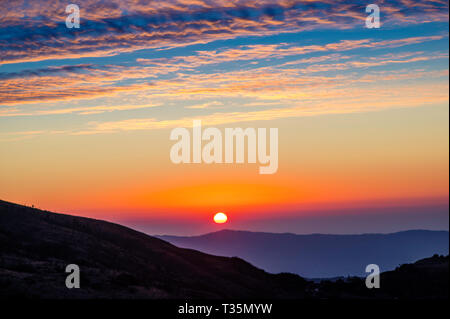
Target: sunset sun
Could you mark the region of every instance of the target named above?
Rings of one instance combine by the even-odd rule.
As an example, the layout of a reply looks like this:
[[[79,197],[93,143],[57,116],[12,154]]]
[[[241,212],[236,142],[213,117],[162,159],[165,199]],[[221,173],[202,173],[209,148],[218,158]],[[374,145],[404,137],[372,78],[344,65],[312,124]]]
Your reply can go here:
[[[227,222],[228,219],[227,215],[221,212],[219,212],[215,214],[213,220],[214,218],[214,222],[218,224],[222,224],[226,222]]]

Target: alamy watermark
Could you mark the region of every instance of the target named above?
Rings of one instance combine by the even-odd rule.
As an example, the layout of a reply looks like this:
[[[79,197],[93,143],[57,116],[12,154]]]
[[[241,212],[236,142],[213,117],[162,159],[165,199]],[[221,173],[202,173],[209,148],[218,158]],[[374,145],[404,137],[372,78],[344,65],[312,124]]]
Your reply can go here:
[[[365,23],[367,28],[380,28],[380,9],[378,5],[374,4],[368,4],[366,8],[366,13],[370,13],[366,18]]]
[[[68,264],[65,270],[66,273],[70,273],[66,278],[65,284],[68,289],[76,288],[80,288],[80,269],[78,265],[74,264]]]
[[[209,127],[202,131],[201,120],[193,120],[192,139],[190,131],[186,128],[176,128],[171,131],[170,136],[170,140],[177,141],[172,147],[170,151],[170,158],[172,162],[176,164],[185,163],[245,163],[245,144],[247,144],[247,162],[262,164],[259,168],[259,174],[274,174],[278,168],[278,128],[269,128],[269,138],[267,141],[267,132],[266,128],[248,128],[244,129],[240,128],[225,128],[224,141],[221,130],[213,127]],[[203,141],[208,141],[205,145],[201,145]]]
[[[78,5],[74,4],[70,4],[66,6],[66,10],[64,11],[69,14],[66,19],[66,27],[71,29],[72,28],[80,28],[80,10]]]
[[[380,269],[378,265],[374,264],[369,264],[368,266],[367,264],[365,271],[370,274],[367,276],[365,281],[366,287],[370,289],[375,288],[380,288]]]

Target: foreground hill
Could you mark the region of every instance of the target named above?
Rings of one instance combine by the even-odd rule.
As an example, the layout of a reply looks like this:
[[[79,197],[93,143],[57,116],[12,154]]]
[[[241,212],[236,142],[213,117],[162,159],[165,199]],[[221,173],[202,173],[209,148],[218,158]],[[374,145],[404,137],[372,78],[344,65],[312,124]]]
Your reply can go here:
[[[272,273],[285,272],[295,273],[308,278],[320,278],[346,276],[365,276],[365,266],[373,263],[380,266],[381,271],[391,270],[403,263],[408,263],[437,254],[447,255],[449,251],[449,231],[439,231],[414,230],[388,234],[336,235],[313,234],[309,235],[283,234],[224,230],[218,232],[192,237],[162,236],[158,237],[181,247],[189,248],[216,255],[227,256],[237,256],[250,262],[254,265]]]
[[[299,276],[285,273],[277,275],[269,274],[238,258],[218,257],[192,250],[179,248],[164,241],[115,224],[97,220],[47,212],[6,202],[0,201],[0,298],[22,297],[31,298],[229,298],[237,299],[252,298],[448,298],[448,257],[437,256],[399,267],[393,271],[381,273],[381,289],[366,289],[364,278],[350,277],[333,281],[325,280],[315,283],[307,281]],[[66,274],[65,269],[68,264],[77,264],[81,270],[81,289],[67,289],[65,285]]]
[[[284,298],[303,297],[307,282],[297,275],[283,274],[277,275],[269,274],[238,258],[218,257],[192,250],[179,248],[162,240],[146,235],[122,226],[103,221],[53,213],[6,202],[0,200],[0,297],[12,297],[17,296],[47,298],[237,298],[258,297]],[[81,271],[81,289],[67,289],[65,285],[65,269],[68,264],[77,264]]]
[[[398,267],[394,271],[383,272],[380,277],[380,289],[365,289],[365,278],[353,277],[338,280],[333,282],[325,280],[317,284],[314,292],[314,296],[320,298],[365,298],[388,299],[448,299],[449,295],[449,256],[444,256],[434,255],[433,257],[423,259],[411,264],[404,264]]]

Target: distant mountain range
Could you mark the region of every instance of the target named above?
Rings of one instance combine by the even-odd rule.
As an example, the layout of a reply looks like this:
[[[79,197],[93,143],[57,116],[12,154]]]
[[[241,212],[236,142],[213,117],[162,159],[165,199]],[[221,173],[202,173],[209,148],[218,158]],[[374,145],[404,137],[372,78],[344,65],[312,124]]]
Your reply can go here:
[[[345,276],[366,276],[365,267],[369,264],[377,264],[382,271],[392,270],[401,264],[408,263],[437,254],[447,255],[449,251],[449,231],[413,230],[387,234],[335,235],[317,234],[305,235],[269,233],[226,230],[220,231],[199,236],[186,237],[172,236],[156,236],[179,247],[189,248],[216,255],[225,256],[235,256],[245,259],[254,265],[272,273],[286,272],[295,273],[308,278],[323,278]]]
[[[176,298],[239,299],[258,298],[271,299],[332,298],[448,298],[448,256],[434,256],[411,265],[403,265],[394,271],[381,274],[381,289],[367,289],[363,278],[347,278],[343,280],[314,282],[290,273],[271,274],[255,267],[242,259],[234,257],[217,257],[193,250],[180,248],[164,241],[116,224],[98,220],[53,213],[6,202],[0,200],[0,299],[9,298],[82,298],[133,299],[137,298],[172,299]],[[68,289],[65,285],[66,274],[65,269],[68,264],[78,264],[81,272],[80,289]],[[267,241],[263,246],[268,256],[276,255]],[[219,232],[227,238],[235,232]],[[236,233],[237,240],[243,238]],[[281,254],[276,258],[287,258]]]

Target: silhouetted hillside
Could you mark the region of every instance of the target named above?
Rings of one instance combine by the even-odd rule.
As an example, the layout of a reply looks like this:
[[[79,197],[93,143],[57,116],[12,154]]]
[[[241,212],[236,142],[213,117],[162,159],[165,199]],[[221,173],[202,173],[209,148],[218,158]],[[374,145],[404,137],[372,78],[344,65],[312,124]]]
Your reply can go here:
[[[284,273],[276,275],[269,274],[238,258],[218,257],[192,250],[179,248],[164,241],[109,222],[48,212],[0,201],[0,298],[22,297],[31,298],[258,298],[437,298],[448,297],[448,257],[433,256],[410,265],[403,265],[395,270],[381,274],[381,289],[367,289],[363,278],[350,278],[314,283],[292,274]],[[77,264],[81,270],[81,289],[67,289],[65,285],[65,267],[69,264]],[[267,254],[272,254],[266,246]]]
[[[299,276],[287,274],[273,275],[261,270],[238,258],[217,257],[189,249],[178,248],[164,241],[109,222],[47,212],[6,202],[0,200],[0,296],[18,296],[48,298],[197,298],[235,298],[258,297],[284,298],[303,297],[306,281]],[[65,267],[69,264],[77,264],[81,270],[81,289],[67,289],[65,285]]]
[[[282,234],[224,230],[200,236],[187,237],[169,236],[157,236],[160,238],[170,242],[176,246],[194,249],[215,255],[228,256],[237,256],[246,260],[256,266],[273,273],[284,272],[295,273],[308,278],[320,278],[346,276],[365,276],[365,266],[373,263],[380,266],[381,271],[391,270],[403,263],[407,263],[436,254],[442,254],[447,255],[449,251],[449,231],[439,231],[414,230],[388,234],[334,235],[314,234],[310,235]]]
[[[364,278],[351,277],[333,282],[325,280],[319,283],[316,287],[314,294],[315,297],[326,298],[366,298],[389,299],[447,299],[449,295],[449,256],[444,256],[434,255],[433,257],[420,260],[411,264],[404,264],[398,267],[394,271],[383,272],[380,277],[380,289],[366,289]]]

